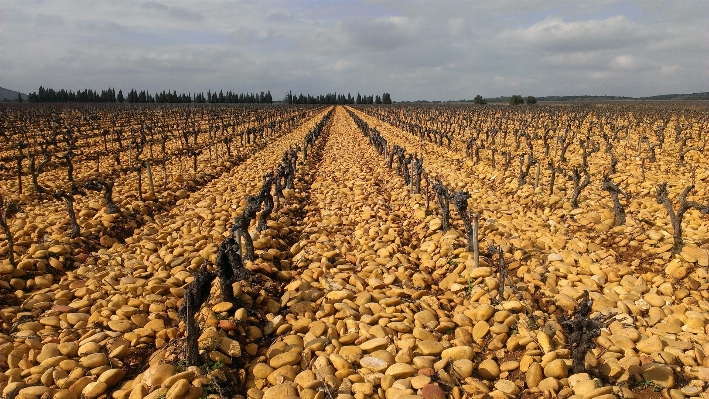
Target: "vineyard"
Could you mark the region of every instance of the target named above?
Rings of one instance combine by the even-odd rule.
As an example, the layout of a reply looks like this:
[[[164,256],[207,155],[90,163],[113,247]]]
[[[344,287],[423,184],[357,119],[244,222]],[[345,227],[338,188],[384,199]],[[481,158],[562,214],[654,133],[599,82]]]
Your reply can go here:
[[[169,105],[130,107],[112,105],[1,107],[0,115],[0,398],[111,398],[386,399],[537,398],[608,399],[701,397],[709,387],[709,110],[703,105],[623,103],[610,105],[498,106],[450,105]]]

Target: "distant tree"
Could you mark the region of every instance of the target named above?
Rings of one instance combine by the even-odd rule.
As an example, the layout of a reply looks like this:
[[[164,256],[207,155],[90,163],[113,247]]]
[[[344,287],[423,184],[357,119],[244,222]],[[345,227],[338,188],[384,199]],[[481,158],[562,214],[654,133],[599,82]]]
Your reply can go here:
[[[380,96],[378,95],[376,95],[375,99],[375,103],[378,104],[382,104],[382,101]]]
[[[123,103],[125,99],[121,89],[118,93],[117,96],[117,100],[119,103]]]
[[[520,95],[512,95],[509,102],[510,105],[513,106],[521,104],[524,104],[524,100],[522,96]]]
[[[474,103],[477,104],[485,104],[487,103],[481,95],[476,95],[473,100]]]
[[[525,103],[528,105],[536,104],[537,102],[537,101],[536,97],[532,96],[527,96],[525,100]]]
[[[358,91],[356,98],[355,102],[357,103],[355,104],[362,104],[362,97],[360,93]]]
[[[21,93],[18,93],[17,98],[18,103],[23,103],[23,99]]]
[[[136,90],[135,89],[131,89],[131,90],[129,93],[127,98],[129,103],[137,103],[138,101],[138,94]]]
[[[392,104],[391,95],[388,93],[383,93],[382,100],[383,104]]]

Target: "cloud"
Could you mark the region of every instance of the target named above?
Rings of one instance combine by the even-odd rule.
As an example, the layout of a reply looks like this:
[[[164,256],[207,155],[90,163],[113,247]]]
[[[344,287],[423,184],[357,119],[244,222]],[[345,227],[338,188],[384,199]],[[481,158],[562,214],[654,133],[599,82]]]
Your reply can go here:
[[[96,2],[87,0],[51,1],[3,0],[0,4],[0,72],[3,87],[30,92],[41,86],[67,89],[115,87],[192,92],[219,89],[241,91],[271,90],[277,99],[287,91],[318,93],[327,91],[373,93],[390,92],[395,100],[437,99],[442,100],[515,94],[532,95],[605,94],[634,96],[709,90],[709,1],[687,0],[669,5],[660,0],[570,3],[557,0],[474,2],[437,2],[414,0],[403,2],[316,2],[296,0],[233,3],[225,0]]]
[[[611,62],[609,66],[613,69],[630,70],[634,70],[640,67],[645,64],[645,63],[638,59],[639,58],[629,54],[626,54],[615,57]]]
[[[40,13],[36,15],[35,23],[37,28],[42,29],[63,27],[65,23],[65,19],[60,15],[48,15]]]
[[[391,51],[406,45],[414,43],[420,32],[420,25],[418,20],[402,16],[390,16],[392,17],[379,18],[372,20],[362,19],[349,19],[344,22],[342,28],[349,41],[353,44],[361,51]]]
[[[529,27],[511,30],[506,28],[498,35],[498,39],[509,47],[517,48],[522,47],[529,47],[538,48],[550,51],[585,51],[621,48],[632,45],[636,46],[641,45],[653,36],[652,32],[644,27],[631,22],[623,14],[602,20],[596,20],[565,22],[563,18],[555,17],[549,17],[536,23]]]
[[[187,9],[175,6],[168,6],[158,2],[154,1],[147,1],[142,4],[141,8],[149,10],[157,10],[162,12],[166,12],[171,18],[179,19],[184,21],[197,22],[201,22],[204,20],[204,16],[201,13],[188,10]]]

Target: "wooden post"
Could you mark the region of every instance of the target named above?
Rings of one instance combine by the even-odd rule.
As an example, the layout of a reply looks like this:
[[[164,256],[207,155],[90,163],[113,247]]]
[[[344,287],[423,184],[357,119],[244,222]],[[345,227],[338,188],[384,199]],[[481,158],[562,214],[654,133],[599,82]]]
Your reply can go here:
[[[17,160],[17,175],[18,189],[18,193],[21,194],[23,193],[22,176],[22,156],[20,155]]]
[[[540,172],[541,166],[540,162],[537,162],[536,166],[535,177],[535,183],[534,185],[535,191],[538,187],[540,182]]]
[[[471,216],[472,220],[473,232],[473,245],[474,263],[474,267],[477,268],[479,267],[479,240],[478,236],[479,228],[479,224],[478,219],[480,215],[477,213],[472,213]]]
[[[189,292],[185,295],[186,309],[186,325],[187,333],[185,351],[185,358],[188,366],[200,366],[198,341],[199,333],[199,329],[194,320],[194,305],[192,302],[192,296]]]
[[[504,253],[502,249],[502,246],[498,246],[499,266],[499,274],[498,297],[498,302],[504,302],[504,296],[505,282],[508,276],[507,267],[504,260]]]
[[[426,181],[425,200],[425,211],[428,212],[429,208],[429,197],[430,193],[429,188],[430,184],[429,183],[429,179],[428,175],[424,173],[424,174]]]
[[[150,194],[153,200],[155,200],[155,191],[154,187],[153,176],[150,163],[146,161],[146,167]]]

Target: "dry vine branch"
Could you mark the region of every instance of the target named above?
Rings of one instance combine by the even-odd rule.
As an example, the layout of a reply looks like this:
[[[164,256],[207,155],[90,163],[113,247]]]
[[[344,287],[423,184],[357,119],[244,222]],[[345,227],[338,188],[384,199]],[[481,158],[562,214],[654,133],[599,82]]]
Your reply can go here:
[[[572,373],[574,374],[586,372],[585,363],[585,359],[586,353],[595,347],[594,339],[600,336],[601,330],[608,327],[610,320],[614,318],[615,314],[604,315],[600,314],[592,318],[589,316],[591,312],[593,302],[589,297],[588,291],[584,290],[583,295],[579,302],[577,310],[568,318],[565,316],[560,317],[560,323],[566,338],[567,343],[571,351],[572,361]]]
[[[586,169],[583,170],[583,179],[579,168],[574,168],[569,178],[573,181],[574,186],[572,195],[571,204],[574,209],[579,208],[578,199],[582,190],[588,186],[590,182],[590,175]]]
[[[93,191],[100,191],[104,190],[104,204],[106,208],[106,214],[115,214],[120,213],[120,209],[113,200],[112,195],[113,191],[114,181],[93,180],[85,183],[84,186],[87,189]]]
[[[669,198],[667,188],[667,182],[663,182],[657,186],[657,203],[663,204],[669,216],[674,232],[673,236],[674,242],[673,249],[673,253],[679,253],[683,247],[682,234],[682,223],[684,215],[687,211],[693,208],[698,210],[704,214],[709,214],[709,203],[703,205],[694,201],[688,201],[687,197],[694,188],[694,185],[687,186],[682,192],[679,197],[679,207],[675,212],[672,202]]]
[[[72,229],[70,234],[70,238],[77,238],[80,234],[80,227],[76,219],[76,216],[74,208],[74,195],[86,195],[86,192],[81,189],[76,185],[72,185],[71,189],[68,193],[62,189],[58,191],[53,194],[54,198],[58,200],[64,200],[66,204],[69,218]]]
[[[18,206],[13,202],[8,202],[6,205],[2,196],[0,194],[0,209],[2,213],[0,217],[0,225],[3,229],[5,233],[8,244],[8,255],[10,264],[14,267],[18,267],[14,257],[14,243],[12,234],[9,226],[7,222],[9,218],[20,210]]]
[[[626,216],[625,211],[619,200],[619,194],[622,194],[628,201],[630,197],[627,193],[623,191],[614,183],[610,180],[610,176],[606,174],[603,179],[602,189],[609,192],[614,205],[615,221],[616,226],[624,225],[626,220]]]

